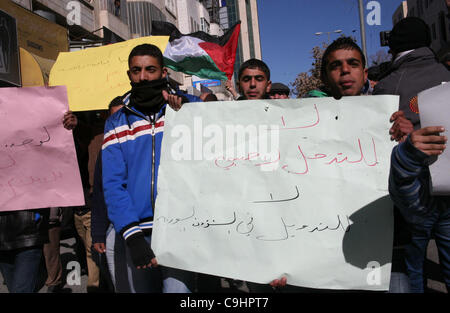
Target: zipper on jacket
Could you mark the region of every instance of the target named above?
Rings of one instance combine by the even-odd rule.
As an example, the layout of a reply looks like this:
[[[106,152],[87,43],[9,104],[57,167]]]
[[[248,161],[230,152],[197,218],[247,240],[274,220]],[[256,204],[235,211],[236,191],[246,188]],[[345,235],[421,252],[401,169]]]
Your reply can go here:
[[[125,108],[131,112],[141,117],[150,122],[151,126],[152,144],[152,163],[151,184],[151,201],[153,213],[153,217],[154,216],[155,210],[155,198],[154,194],[155,174],[155,126],[156,114],[155,114],[148,116],[143,115],[138,112],[137,112],[126,105],[125,104]]]
[[[155,115],[151,115],[150,117],[152,130],[152,171],[151,176],[152,174],[151,181],[151,201],[153,213],[153,217],[155,213],[155,198],[154,193],[155,173]]]

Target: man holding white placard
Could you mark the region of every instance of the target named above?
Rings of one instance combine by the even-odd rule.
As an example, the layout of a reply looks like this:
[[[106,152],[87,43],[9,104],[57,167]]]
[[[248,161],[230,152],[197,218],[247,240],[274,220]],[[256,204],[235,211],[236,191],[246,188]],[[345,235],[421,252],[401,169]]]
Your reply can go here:
[[[406,140],[393,150],[392,156],[390,180],[390,195],[407,221],[411,232],[411,243],[406,246],[406,264],[411,286],[411,291],[420,293],[424,292],[424,273],[423,268],[428,244],[433,234],[439,251],[439,260],[443,270],[445,283],[448,291],[450,283],[450,222],[449,189],[447,176],[448,160],[448,151],[445,151],[447,139],[444,127],[434,125],[444,125],[448,130],[448,117],[449,113],[446,107],[450,85],[445,84],[421,92],[418,96],[421,128],[413,132]]]

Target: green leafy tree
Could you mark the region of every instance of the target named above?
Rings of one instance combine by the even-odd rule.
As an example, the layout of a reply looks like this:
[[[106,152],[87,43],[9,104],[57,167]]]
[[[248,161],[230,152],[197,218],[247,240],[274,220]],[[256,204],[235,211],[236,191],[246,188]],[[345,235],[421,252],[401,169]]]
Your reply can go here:
[[[322,56],[328,44],[324,43],[323,42],[322,47],[316,46],[312,48],[311,53],[313,61],[311,69],[307,72],[303,72],[298,74],[294,82],[290,83],[293,88],[292,90],[293,94],[300,98],[304,97],[309,92],[315,89],[319,89],[323,85],[320,76],[321,66],[321,62]]]

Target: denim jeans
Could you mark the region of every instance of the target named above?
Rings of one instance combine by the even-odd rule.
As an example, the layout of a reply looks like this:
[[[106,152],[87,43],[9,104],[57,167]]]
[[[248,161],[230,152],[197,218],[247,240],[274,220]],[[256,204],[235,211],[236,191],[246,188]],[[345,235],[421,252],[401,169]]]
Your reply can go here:
[[[409,279],[407,275],[405,273],[401,272],[391,272],[391,276],[389,289],[388,293],[408,293],[410,292],[410,288]]]
[[[108,266],[110,270],[113,281],[115,285],[116,292],[123,293],[189,293],[194,290],[195,274],[191,272],[161,266],[144,269],[137,269],[133,262],[125,241],[122,236],[116,233],[112,226],[107,231],[106,246],[106,253],[108,261]],[[145,236],[146,241],[150,244],[151,240],[151,236]]]
[[[106,232],[106,238],[105,247],[106,249],[105,254],[108,268],[110,275],[112,281],[116,291],[117,291],[117,287],[115,275],[114,251],[115,247],[115,240],[116,234],[112,225],[113,224],[110,224]]]
[[[450,205],[445,208],[435,209],[420,222],[410,226],[412,237],[411,243],[406,246],[406,253],[405,257],[406,265],[411,287],[411,292],[416,293],[424,293],[424,262],[426,255],[427,248],[433,232],[435,239],[439,254],[439,260],[444,274],[444,278],[447,288],[450,292]]]
[[[106,237],[106,256],[108,268],[110,273],[113,284],[114,284],[115,292],[120,293],[131,293],[132,275],[131,268],[127,267],[126,256],[126,246],[124,241],[119,234],[116,233],[112,224],[111,223],[107,230]]]
[[[32,293],[37,291],[36,286],[39,274],[39,270],[42,254],[42,247],[31,247],[29,248],[25,248],[8,251],[0,251],[0,270],[10,293]]]

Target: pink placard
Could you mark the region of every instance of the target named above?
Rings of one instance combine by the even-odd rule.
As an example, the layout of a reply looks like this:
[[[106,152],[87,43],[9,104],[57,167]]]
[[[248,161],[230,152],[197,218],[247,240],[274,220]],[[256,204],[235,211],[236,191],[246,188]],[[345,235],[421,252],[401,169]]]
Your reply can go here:
[[[65,86],[50,87],[0,88],[0,211],[7,211],[60,206],[60,207],[84,205],[83,191],[72,132],[65,129],[62,123],[63,115],[68,109],[67,91]]]

